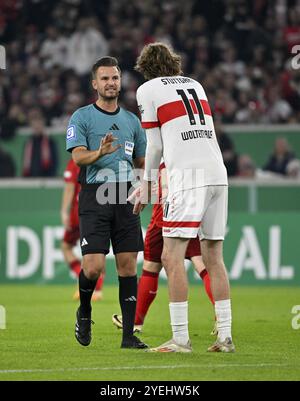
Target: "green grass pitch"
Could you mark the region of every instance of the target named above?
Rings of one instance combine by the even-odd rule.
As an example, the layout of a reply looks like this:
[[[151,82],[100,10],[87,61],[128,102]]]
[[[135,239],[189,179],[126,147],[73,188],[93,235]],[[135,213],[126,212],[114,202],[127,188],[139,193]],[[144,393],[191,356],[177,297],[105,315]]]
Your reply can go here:
[[[111,324],[111,314],[119,312],[117,286],[104,286],[104,300],[93,305],[93,339],[90,347],[82,347],[76,341],[74,335],[74,322],[77,303],[71,300],[74,286],[41,286],[1,285],[0,290],[0,304],[5,306],[7,318],[6,329],[0,330],[0,380],[95,380],[99,381],[122,380],[136,381],[141,380],[282,380],[300,380],[300,330],[294,330],[291,323],[294,316],[291,312],[293,306],[300,303],[300,288],[290,287],[232,287],[233,311],[233,334],[237,352],[233,354],[208,354],[205,349],[215,340],[209,334],[213,326],[213,310],[206,297],[202,285],[190,287],[189,296],[189,329],[193,347],[193,354],[153,354],[137,350],[120,350],[121,333]],[[143,340],[151,346],[156,346],[170,339],[171,333],[169,318],[167,287],[160,286],[158,296],[151,308],[144,327]]]

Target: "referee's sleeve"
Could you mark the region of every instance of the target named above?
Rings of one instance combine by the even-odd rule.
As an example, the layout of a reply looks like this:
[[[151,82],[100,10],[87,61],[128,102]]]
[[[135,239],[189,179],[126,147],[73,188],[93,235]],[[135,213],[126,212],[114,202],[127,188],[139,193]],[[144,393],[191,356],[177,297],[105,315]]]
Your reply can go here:
[[[84,146],[88,148],[87,141],[87,136],[86,138],[87,130],[86,123],[83,118],[83,117],[79,111],[76,111],[72,116],[69,122],[68,129],[67,127],[66,142],[66,150],[70,151],[71,152],[73,148],[80,146]]]

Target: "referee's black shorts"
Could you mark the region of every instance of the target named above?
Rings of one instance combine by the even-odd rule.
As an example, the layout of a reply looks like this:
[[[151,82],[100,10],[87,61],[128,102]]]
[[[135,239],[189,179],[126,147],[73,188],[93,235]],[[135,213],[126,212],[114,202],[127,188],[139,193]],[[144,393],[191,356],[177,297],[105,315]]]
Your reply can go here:
[[[80,233],[80,242],[82,255],[98,253],[108,254],[110,247],[110,240],[112,244],[114,254],[125,252],[136,252],[143,251],[144,247],[140,219],[139,215],[133,215],[133,205],[125,200],[132,183],[112,183],[111,185],[103,184],[110,194],[112,199],[106,203],[99,199],[102,196],[97,196],[97,190],[102,190],[99,185],[89,184],[84,184],[79,195],[79,211]],[[123,190],[123,196],[120,202],[120,194]]]

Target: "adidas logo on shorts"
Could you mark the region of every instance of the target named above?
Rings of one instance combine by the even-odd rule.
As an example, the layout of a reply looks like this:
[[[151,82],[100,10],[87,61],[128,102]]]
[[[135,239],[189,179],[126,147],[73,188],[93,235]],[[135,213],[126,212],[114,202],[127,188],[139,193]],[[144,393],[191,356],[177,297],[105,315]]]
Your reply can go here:
[[[84,237],[81,244],[81,246],[88,245],[88,243],[86,239]]]

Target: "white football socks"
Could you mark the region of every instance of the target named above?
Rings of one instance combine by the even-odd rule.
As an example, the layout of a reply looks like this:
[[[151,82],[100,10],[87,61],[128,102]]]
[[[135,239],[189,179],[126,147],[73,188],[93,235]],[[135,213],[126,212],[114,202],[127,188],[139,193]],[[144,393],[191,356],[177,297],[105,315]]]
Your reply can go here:
[[[232,314],[231,316],[231,303],[230,299],[227,300],[215,301],[215,311],[217,322],[218,335],[218,339],[222,342],[228,337],[230,338],[232,337],[231,332]]]
[[[187,345],[189,340],[188,325],[188,301],[183,302],[170,302],[169,304],[171,323],[173,335],[173,339],[175,340],[177,344],[182,345]]]

